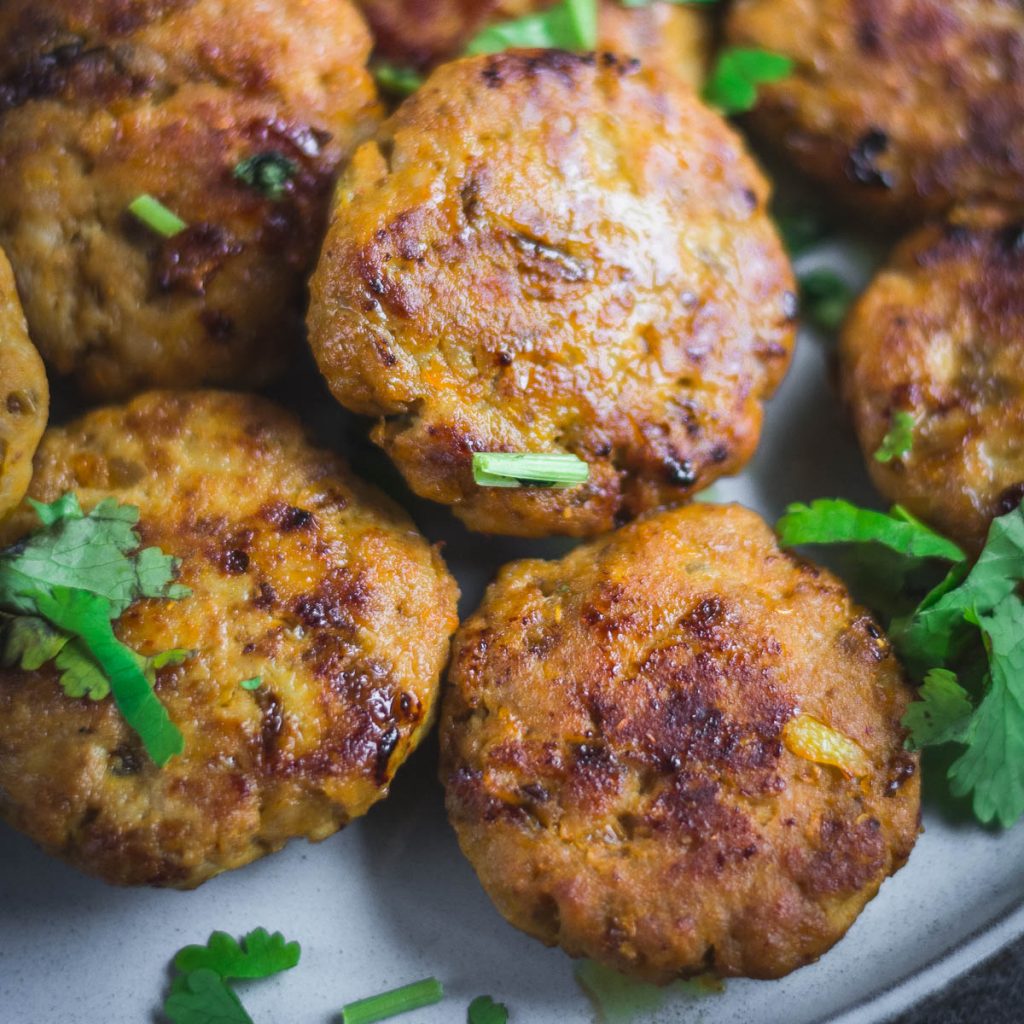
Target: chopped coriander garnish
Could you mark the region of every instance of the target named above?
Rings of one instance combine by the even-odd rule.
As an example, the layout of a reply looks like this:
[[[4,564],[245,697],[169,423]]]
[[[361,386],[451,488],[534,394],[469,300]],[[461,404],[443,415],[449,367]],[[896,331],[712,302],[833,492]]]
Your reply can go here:
[[[173,237],[188,228],[186,222],[149,194],[141,194],[130,203],[128,209],[137,219],[156,233],[168,238]]]
[[[801,309],[810,320],[823,330],[834,331],[840,327],[855,296],[854,289],[832,270],[825,268],[819,268],[805,272],[799,276]]]
[[[598,36],[597,26],[598,21],[596,0],[563,0],[548,10],[487,26],[470,41],[465,52],[472,55],[494,53],[513,48],[552,48],[589,51],[596,49]]]
[[[284,195],[287,185],[298,172],[298,164],[274,150],[251,156],[239,162],[234,168],[233,175],[235,179],[256,190],[272,200],[278,200]]]
[[[49,505],[32,502],[42,525],[32,536],[0,554],[0,663],[33,671],[52,660],[60,673],[59,681],[67,696],[99,700],[111,695],[128,724],[137,732],[151,758],[160,766],[183,749],[183,738],[154,693],[152,683],[157,669],[184,661],[192,652],[177,649],[145,658],[116,639],[111,623],[142,597],[178,601],[190,595],[188,589],[174,583],[179,561],[155,548],[142,549],[134,528],[139,516],[138,509],[107,498],[86,515],[72,493]]]
[[[483,995],[474,999],[469,1005],[467,1013],[467,1024],[507,1024],[508,1018],[508,1011],[506,1006],[496,1002],[489,996]]]
[[[494,487],[517,487],[522,486],[567,488],[584,483],[589,479],[589,465],[575,455],[562,453],[539,454],[495,452],[491,453],[474,453],[472,463],[473,479],[479,486]]]
[[[243,680],[239,684],[241,688],[250,691],[258,689],[262,683],[262,678],[258,676]]]
[[[791,57],[759,49],[733,47],[723,50],[719,55],[704,92],[705,100],[725,114],[735,114],[748,111],[756,105],[758,97],[757,85],[782,80],[790,74],[794,66]]]
[[[301,950],[297,942],[287,942],[279,932],[271,934],[261,927],[245,935],[240,943],[225,932],[213,932],[205,946],[194,945],[183,948],[174,958],[174,966],[179,973],[175,978],[163,1007],[164,1013],[173,1024],[253,1024],[236,993],[226,983],[233,979],[254,979],[265,978],[294,967],[299,961]]]
[[[404,97],[417,91],[422,85],[425,79],[419,72],[412,68],[400,66],[389,62],[382,61],[373,65],[372,71],[379,87],[384,91],[394,96]]]
[[[952,793],[970,797],[976,818],[1010,827],[1024,814],[1024,599],[1019,595],[1024,578],[1024,509],[1019,508],[993,521],[983,550],[973,566],[958,547],[903,513],[886,516],[835,500],[791,507],[778,525],[782,544],[872,542],[883,544],[907,559],[930,557],[953,563],[949,573],[909,614],[891,620],[888,628],[895,649],[921,687],[921,701],[910,706],[903,719],[911,748],[954,743],[965,749],[947,770]]]
[[[897,410],[891,417],[890,426],[874,456],[875,460],[882,463],[887,463],[895,459],[903,459],[912,451],[914,438],[914,429],[916,422],[914,414],[905,410]]]
[[[348,1004],[342,1010],[343,1024],[369,1024],[440,1002],[443,997],[443,985],[435,978],[429,978],[384,993]]]

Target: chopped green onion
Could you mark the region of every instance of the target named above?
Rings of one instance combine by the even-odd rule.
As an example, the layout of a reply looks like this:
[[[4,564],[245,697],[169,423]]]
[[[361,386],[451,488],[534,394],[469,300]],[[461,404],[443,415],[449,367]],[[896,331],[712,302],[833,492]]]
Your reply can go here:
[[[882,463],[887,463],[895,459],[905,458],[912,451],[914,438],[914,428],[917,422],[914,414],[905,410],[899,410],[892,415],[889,428],[874,456],[875,460]]]
[[[539,487],[572,487],[586,482],[589,478],[590,467],[586,462],[574,455],[561,453],[540,454],[495,452],[491,453],[474,453],[472,463],[474,480],[479,486],[502,487],[534,486]]]
[[[726,115],[747,112],[756,105],[758,98],[758,85],[782,80],[790,74],[794,65],[792,59],[783,55],[759,49],[735,47],[726,49],[720,53],[704,92],[705,100]]]
[[[239,685],[244,689],[250,691],[258,689],[262,683],[262,678],[258,676],[244,680]]]
[[[275,151],[271,151],[254,155],[239,162],[234,168],[233,175],[235,179],[259,191],[272,200],[279,200],[284,194],[286,185],[298,174],[298,167],[295,162]]]
[[[372,66],[372,72],[380,88],[391,95],[398,96],[407,96],[417,91],[423,85],[424,77],[413,68],[405,67],[382,61]]]
[[[148,194],[141,194],[130,203],[128,209],[138,220],[155,232],[167,238],[173,237],[186,229],[188,225],[180,218],[155,198]]]
[[[474,999],[469,1005],[467,1013],[467,1024],[507,1024],[508,1018],[508,1011],[505,1005],[494,1001],[490,996],[483,995]]]
[[[344,1024],[368,1024],[438,1003],[443,997],[443,985],[435,978],[429,978],[384,993],[348,1004],[342,1010],[342,1017]]]

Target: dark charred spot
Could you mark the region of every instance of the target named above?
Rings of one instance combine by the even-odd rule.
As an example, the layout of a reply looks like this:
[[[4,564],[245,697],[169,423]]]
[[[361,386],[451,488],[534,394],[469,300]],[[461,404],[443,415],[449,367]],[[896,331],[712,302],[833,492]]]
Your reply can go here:
[[[816,896],[836,895],[856,892],[879,876],[885,866],[886,848],[879,821],[869,817],[858,823],[834,818],[825,818],[820,824],[818,849],[804,861],[797,872],[808,890]]]
[[[266,521],[284,533],[288,533],[309,528],[316,523],[313,514],[307,510],[290,505],[284,502],[274,502],[262,507],[260,514]]]
[[[378,742],[377,751],[375,760],[374,777],[378,785],[382,785],[390,778],[389,765],[391,756],[397,746],[400,735],[398,728],[393,725],[385,729]]]
[[[461,819],[478,822],[493,822],[501,818],[516,820],[525,820],[528,814],[522,807],[501,800],[488,791],[481,771],[461,764],[448,774],[446,781],[446,804],[453,819]]]
[[[361,576],[354,576],[343,566],[331,570],[314,592],[299,596],[294,603],[294,613],[307,628],[318,629],[325,628],[351,630],[355,625],[355,615],[366,607],[369,597],[364,581]]]
[[[157,287],[162,291],[182,290],[197,295],[205,295],[207,284],[230,258],[241,253],[243,246],[222,226],[209,223],[200,223],[187,227],[178,234],[163,241],[157,254],[154,271]]]
[[[866,186],[889,189],[893,187],[893,180],[891,174],[878,168],[876,160],[888,150],[890,137],[883,131],[876,128],[870,130],[863,135],[849,152],[846,165],[846,173],[853,181]]]
[[[229,574],[243,574],[248,570],[250,563],[249,555],[243,550],[234,549],[224,553],[221,563],[223,570]]]
[[[684,458],[680,458],[672,452],[663,456],[662,463],[665,476],[669,483],[675,486],[686,488],[692,487],[697,482],[698,474],[691,461]]]
[[[1024,256],[1024,224],[1014,223],[999,230],[997,237],[998,243],[1003,252],[1012,256]]]
[[[93,100],[99,104],[106,104],[119,97],[142,95],[154,86],[152,79],[132,72],[122,65],[112,49],[105,47],[88,47],[82,38],[72,38],[45,53],[34,55],[0,82],[0,112],[18,107],[33,100],[64,96],[78,101]]]
[[[137,774],[142,770],[143,760],[141,753],[131,745],[123,744],[109,754],[109,767],[112,774],[119,777],[125,777]]]
[[[276,762],[277,742],[284,726],[284,716],[282,706],[276,695],[265,687],[251,692],[261,712],[261,720],[260,737],[264,761],[270,765]]]
[[[274,587],[269,583],[264,581],[259,584],[256,595],[252,598],[252,603],[255,607],[265,611],[273,608],[277,601],[277,594]]]
[[[885,790],[886,796],[895,796],[905,783],[915,775],[917,766],[915,758],[905,751],[899,751],[891,760],[889,764],[889,776],[886,783]]]
[[[545,802],[550,799],[550,795],[547,789],[539,783],[529,783],[519,787],[522,794],[529,799],[541,803]]]
[[[1008,514],[1018,508],[1024,500],[1024,480],[1005,489],[998,497],[996,501],[995,513],[996,517]]]

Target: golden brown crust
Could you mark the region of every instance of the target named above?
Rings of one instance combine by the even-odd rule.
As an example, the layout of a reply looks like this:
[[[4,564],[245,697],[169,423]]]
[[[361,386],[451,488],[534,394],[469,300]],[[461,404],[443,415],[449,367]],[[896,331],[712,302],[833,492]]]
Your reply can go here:
[[[441,718],[442,768],[449,813],[464,851],[499,909],[512,923],[543,941],[657,984],[710,969],[722,975],[779,976],[818,957],[842,936],[887,875],[905,863],[919,831],[918,759],[904,751],[900,719],[912,694],[881,630],[830,574],[780,551],[767,525],[744,508],[697,505],[649,516],[554,562],[527,560],[507,566],[457,634]],[[798,713],[814,716],[858,744],[871,769],[860,781],[793,755],[782,742],[782,728]]]
[[[49,408],[49,388],[43,364],[29,338],[13,275],[6,255],[0,249],[0,520],[16,506],[24,495],[32,475],[32,456],[47,424]]]
[[[323,254],[311,285],[310,343],[338,401],[359,412],[384,417],[373,433],[418,495],[448,504],[473,529],[524,535],[596,533],[649,508],[682,498],[741,467],[756,448],[764,399],[778,383],[790,360],[795,306],[791,270],[765,209],[769,187],[731,130],[681,83],[628,62],[548,51],[521,51],[444,65],[357,153],[339,184]],[[572,452],[590,463],[590,483],[571,490],[477,488],[470,471],[472,451]]]
[[[111,397],[154,385],[184,387],[206,382],[254,385],[265,383],[284,364],[300,337],[306,275],[318,249],[336,167],[375,127],[379,113],[373,82],[365,66],[371,44],[365,25],[347,0],[283,0],[250,6],[211,0],[81,5],[67,0],[17,0],[0,12],[0,170],[0,242],[6,245],[22,294],[30,329],[45,358],[60,374],[72,374],[91,395]],[[277,201],[234,178],[238,162],[266,152],[278,154],[293,162],[298,172]],[[187,232],[168,241],[136,223],[126,208],[142,193],[151,193],[189,224]]]
[[[910,223],[943,211],[954,202],[977,198],[1024,202],[1024,10],[1013,0],[738,0],[731,9],[726,32],[730,44],[763,48],[788,55],[796,61],[795,72],[783,82],[765,87],[749,123],[766,144],[785,152],[803,171],[827,185],[849,206]]]
[[[554,0],[356,0],[371,26],[378,56],[400,65],[426,70],[461,54],[472,37],[489,23],[522,16],[552,6]],[[626,8],[617,0],[599,0],[598,50],[638,58],[644,63],[678,75],[696,88],[704,81],[711,39],[709,20],[700,9],[657,0],[638,8]]]
[[[991,519],[1014,509],[1024,495],[1024,211],[988,207],[958,210],[945,222],[927,225],[903,241],[854,307],[843,331],[841,347],[843,388],[869,469],[879,491],[973,549],[981,548]],[[873,458],[897,411],[915,415],[914,443],[909,455],[884,464]]]
[[[392,776],[429,726],[456,616],[457,589],[438,555],[394,504],[352,477],[338,457],[311,448],[294,419],[260,398],[211,392],[156,392],[48,432],[39,450],[31,495],[45,502],[73,489],[87,509],[108,495],[140,508],[142,541],[183,559],[180,576],[193,595],[182,602],[143,601],[130,608],[115,627],[122,640],[144,654],[181,647],[197,652],[181,666],[160,669],[155,690],[185,737],[185,753],[156,769],[111,702],[65,697],[50,668],[34,673],[0,669],[0,813],[49,851],[110,882],[187,888],[279,848],[291,837],[325,838],[386,794]],[[0,542],[9,542],[34,526],[26,507],[4,526]],[[238,684],[256,675],[263,683],[251,693]]]

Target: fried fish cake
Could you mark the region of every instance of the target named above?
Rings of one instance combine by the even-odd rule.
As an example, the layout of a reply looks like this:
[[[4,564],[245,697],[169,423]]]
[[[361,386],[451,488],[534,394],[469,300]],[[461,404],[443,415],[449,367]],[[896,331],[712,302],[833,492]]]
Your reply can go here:
[[[440,559],[396,505],[352,477],[338,458],[310,447],[295,420],[261,398],[212,392],[155,392],[46,433],[29,494],[45,502],[73,490],[86,510],[108,496],[139,508],[141,540],[181,559],[180,579],[193,593],[182,601],[144,600],[130,607],[115,626],[120,639],[142,655],[182,648],[194,652],[183,664],[158,670],[155,691],[184,737],[185,752],[158,769],[108,697],[98,702],[66,696],[51,665],[34,672],[0,668],[0,814],[50,852],[110,882],[187,888],[280,848],[292,837],[323,840],[386,794],[391,778],[429,726],[456,619],[457,588]],[[34,528],[35,516],[25,507],[2,530],[7,543]],[[252,691],[239,684],[258,676],[261,684]]]
[[[550,0],[373,0],[357,0],[369,22],[379,57],[399,65],[425,70],[461,54],[474,35],[489,24],[527,15],[554,6]],[[598,50],[631,56],[674,73],[696,88],[704,80],[710,45],[710,25],[703,12],[695,8],[657,1],[629,9],[617,0],[600,0],[598,11]]]
[[[1017,507],[1024,495],[1024,209],[1007,210],[985,207],[959,210],[943,222],[922,227],[901,243],[855,306],[843,330],[841,345],[842,386],[872,478],[881,492],[974,550],[981,547],[992,519]],[[908,413],[914,418],[911,450],[884,463],[874,457],[899,412]]]
[[[765,208],[769,187],[732,130],[677,80],[627,61],[538,49],[462,60],[441,67],[356,154],[339,183],[323,253],[311,285],[310,339],[320,367],[337,400],[356,412],[382,418],[373,433],[418,495],[449,505],[474,530],[521,535],[595,534],[658,504],[679,500],[742,466],[756,449],[763,403],[785,372],[791,353],[795,307],[791,269]],[[590,482],[572,490],[478,488],[471,472],[472,453],[480,451],[569,452],[590,463]]]
[[[769,528],[755,514],[739,507],[692,506],[654,514],[554,561],[528,560],[507,565],[457,635],[441,718],[442,774],[451,822],[486,891],[510,923],[545,942],[655,984],[711,970],[722,976],[778,977],[817,958],[839,940],[887,876],[905,864],[919,831],[918,759],[904,750],[900,721],[912,693],[882,631],[833,576],[780,550]]]
[[[217,0],[180,0],[128,4],[115,0],[84,5],[66,0],[15,0],[0,11],[0,236],[14,267],[32,336],[54,372],[71,376],[93,397],[123,396],[149,386],[256,385],[266,383],[292,357],[301,338],[306,278],[318,251],[337,166],[380,121],[376,91],[366,66],[371,40],[360,15],[346,0],[286,0],[229,6]],[[167,239],[129,215],[129,204],[145,193],[154,196],[186,224],[185,230]]]
[[[802,170],[828,187],[851,208],[914,223],[959,201],[983,198],[1009,202],[1024,202],[1024,11],[1018,3],[996,0],[737,0],[730,12],[726,35],[733,45],[762,48],[790,56],[796,62],[792,76],[764,88],[749,125],[765,143],[786,153]]]
[[[26,492],[32,473],[32,456],[46,426],[49,408],[49,390],[43,364],[29,338],[12,271],[4,253],[0,249],[0,520],[16,506]]]

